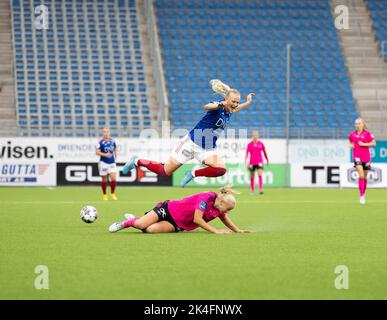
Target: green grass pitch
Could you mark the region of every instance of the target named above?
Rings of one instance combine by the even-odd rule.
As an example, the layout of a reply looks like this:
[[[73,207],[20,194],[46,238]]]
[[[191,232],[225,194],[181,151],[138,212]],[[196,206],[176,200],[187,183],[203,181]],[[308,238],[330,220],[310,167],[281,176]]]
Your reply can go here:
[[[0,299],[387,299],[387,190],[369,190],[366,206],[358,205],[357,190],[299,189],[267,189],[264,196],[250,195],[248,189],[241,189],[236,209],[230,216],[238,226],[256,231],[252,234],[213,235],[201,230],[185,233],[149,235],[135,230],[125,230],[115,234],[108,233],[107,228],[113,222],[122,219],[122,214],[129,211],[140,216],[160,200],[179,198],[203,190],[197,189],[159,188],[117,188],[118,201],[103,203],[100,199],[100,189],[92,187],[64,188],[0,188]],[[35,267],[39,265],[47,265],[49,272],[49,290],[35,290]],[[335,288],[335,267],[343,264],[349,269],[349,289],[340,291]],[[83,205],[93,205],[99,210],[99,217],[96,223],[88,225],[79,220],[79,211]],[[212,221],[213,226],[221,227],[221,221]]]

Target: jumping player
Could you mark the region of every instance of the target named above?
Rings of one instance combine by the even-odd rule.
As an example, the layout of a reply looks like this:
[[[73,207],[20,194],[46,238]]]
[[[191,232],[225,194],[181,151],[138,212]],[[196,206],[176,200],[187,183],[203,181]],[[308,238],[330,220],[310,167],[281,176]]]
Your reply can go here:
[[[149,170],[159,175],[165,176],[169,176],[185,163],[195,158],[206,167],[195,171],[186,171],[185,176],[182,182],[182,187],[185,187],[193,178],[202,176],[209,177],[217,177],[226,174],[226,167],[223,161],[218,155],[216,149],[216,144],[217,140],[230,121],[232,114],[240,111],[249,105],[252,102],[253,92],[248,95],[245,103],[240,104],[240,95],[239,91],[230,87],[219,80],[211,80],[210,83],[214,92],[223,96],[225,100],[208,103],[203,108],[207,111],[203,117],[187,135],[183,137],[177,145],[173,149],[170,159],[164,164],[149,160],[139,159],[134,155],[122,169],[122,173],[126,174],[135,167],[145,167]]]
[[[110,137],[110,130],[107,128],[103,128],[103,137],[99,142],[96,147],[96,155],[100,157],[98,168],[99,168],[99,173],[102,178],[101,186],[103,193],[103,202],[108,200],[106,189],[107,189],[107,181],[109,175],[111,192],[110,196],[112,200],[118,200],[115,194],[116,184],[116,165],[115,160],[117,157],[117,149],[115,141]]]
[[[245,157],[245,162],[250,172],[250,181],[251,191],[253,195],[255,191],[255,171],[258,170],[259,192],[262,196],[263,193],[263,183],[262,176],[264,168],[262,153],[263,153],[266,160],[266,165],[270,165],[264,144],[259,140],[259,136],[258,132],[253,132],[252,140],[247,146]]]
[[[355,130],[350,134],[349,139],[350,148],[353,149],[353,157],[354,165],[359,175],[358,185],[360,196],[360,204],[366,204],[365,196],[367,185],[367,174],[371,167],[371,157],[369,147],[376,146],[376,142],[373,135],[368,131],[367,126],[364,120],[358,117],[355,122]]]
[[[109,228],[109,232],[116,232],[123,229],[131,227],[141,230],[146,233],[166,233],[186,231],[191,231],[199,227],[216,234],[227,234],[232,232],[245,233],[250,233],[250,231],[240,229],[228,218],[228,213],[235,208],[236,201],[233,195],[234,191],[229,187],[222,187],[220,193],[210,192],[203,192],[178,200],[164,201],[157,204],[157,206],[140,218],[130,214],[125,214],[126,221],[120,222],[115,222]],[[219,230],[208,224],[208,222],[218,217],[229,230]]]

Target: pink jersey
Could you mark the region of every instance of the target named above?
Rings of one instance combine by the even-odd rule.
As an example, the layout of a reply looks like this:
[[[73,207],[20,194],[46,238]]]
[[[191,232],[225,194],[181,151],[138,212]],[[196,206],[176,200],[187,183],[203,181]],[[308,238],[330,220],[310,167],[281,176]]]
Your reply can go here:
[[[265,150],[265,147],[263,143],[260,141],[256,142],[252,141],[248,144],[246,151],[246,158],[250,153],[250,160],[249,164],[252,165],[257,165],[264,162],[263,161],[262,152],[266,151]]]
[[[204,193],[195,194],[191,196],[178,200],[172,200],[168,202],[168,209],[172,217],[178,226],[186,231],[190,231],[199,227],[193,222],[195,211],[199,210],[203,212],[203,219],[207,222],[219,217],[226,215],[221,213],[213,207],[213,205],[217,196],[216,192],[202,192]]]
[[[365,143],[368,143],[374,140],[374,136],[369,132],[365,130],[364,129],[360,135],[355,131],[351,133],[348,140],[354,144],[353,155],[354,162],[355,161],[368,162],[372,161],[371,160],[370,150],[369,147],[365,147],[359,146],[359,141],[361,141]]]

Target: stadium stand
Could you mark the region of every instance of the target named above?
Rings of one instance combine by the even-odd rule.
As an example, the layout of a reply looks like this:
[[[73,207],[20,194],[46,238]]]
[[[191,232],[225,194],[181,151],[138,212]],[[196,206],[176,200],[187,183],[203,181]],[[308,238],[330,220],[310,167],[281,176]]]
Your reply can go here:
[[[35,28],[35,17],[33,9],[43,2],[36,0],[12,0],[12,7],[17,111],[20,136],[90,136],[99,135],[101,127],[109,126],[113,134],[137,136],[141,129],[152,127],[152,109],[149,105],[149,90],[145,72],[136,4],[134,0],[98,1],[46,0],[43,4],[49,8],[49,30],[39,30]]]
[[[387,0],[368,0],[368,8],[375,28],[377,40],[381,46],[384,59],[387,60]]]
[[[258,107],[250,107],[249,111],[236,114],[232,127],[248,127],[250,131],[258,128],[266,137],[283,137],[285,133],[286,85],[286,44],[292,44],[291,103],[290,126],[296,129],[290,132],[292,137],[317,138],[346,137],[348,131],[357,115],[356,108],[328,0],[275,1],[271,0],[241,0],[237,2],[228,0],[155,0],[164,61],[173,127],[191,127],[199,116],[201,106],[212,98],[208,83],[211,78],[218,78],[240,90],[244,98],[250,91],[257,92]],[[314,130],[318,127],[324,130]]]
[[[0,4],[0,136],[10,135],[14,136],[18,133],[16,116],[15,95],[13,63],[13,48],[11,26],[11,9],[9,1],[2,1]]]
[[[387,64],[381,57],[380,44],[377,42],[374,24],[369,10],[367,4],[364,0],[331,0],[330,2],[333,13],[338,5],[345,5],[348,9],[349,15],[349,29],[338,29],[338,34],[344,55],[346,65],[350,78],[353,96],[355,97],[357,104],[357,110],[361,117],[367,121],[377,139],[387,139],[387,132],[385,124],[387,120]]]

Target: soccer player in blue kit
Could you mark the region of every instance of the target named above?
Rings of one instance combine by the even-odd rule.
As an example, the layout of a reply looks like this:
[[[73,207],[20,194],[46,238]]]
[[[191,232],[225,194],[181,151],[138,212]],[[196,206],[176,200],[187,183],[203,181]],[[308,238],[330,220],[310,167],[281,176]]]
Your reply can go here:
[[[106,201],[108,200],[107,193],[106,194],[108,175],[110,179],[110,184],[111,192],[110,196],[112,200],[118,200],[115,194],[116,184],[116,168],[117,148],[116,143],[110,136],[110,132],[109,128],[103,128],[103,137],[96,146],[96,155],[101,157],[98,165],[99,173],[102,178],[101,186],[103,193],[103,200]]]
[[[217,102],[212,102],[207,104],[203,107],[207,112],[189,133],[181,139],[177,145],[173,148],[170,159],[164,164],[150,160],[140,159],[134,155],[125,165],[121,170],[125,174],[137,167],[145,167],[149,170],[161,176],[169,176],[185,163],[195,158],[206,167],[198,170],[186,171],[185,176],[182,182],[182,187],[184,187],[193,179],[200,176],[211,177],[223,176],[226,172],[226,167],[221,157],[217,154],[216,145],[217,140],[228,124],[233,113],[241,111],[252,102],[253,92],[248,95],[245,103],[240,104],[240,94],[238,90],[231,88],[219,80],[215,79],[210,81],[213,91],[223,96],[224,100]]]

